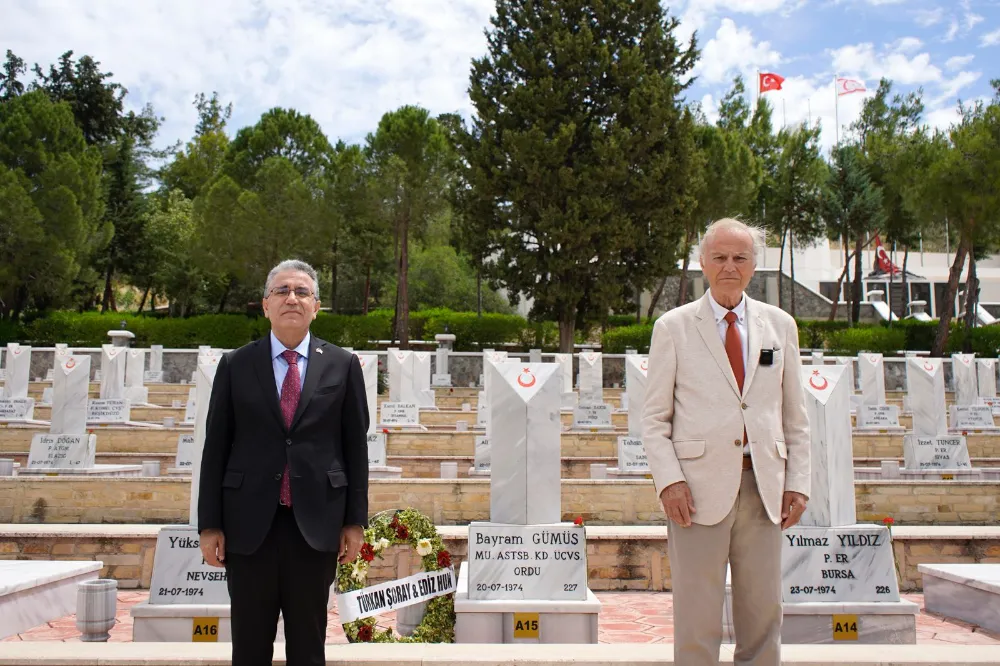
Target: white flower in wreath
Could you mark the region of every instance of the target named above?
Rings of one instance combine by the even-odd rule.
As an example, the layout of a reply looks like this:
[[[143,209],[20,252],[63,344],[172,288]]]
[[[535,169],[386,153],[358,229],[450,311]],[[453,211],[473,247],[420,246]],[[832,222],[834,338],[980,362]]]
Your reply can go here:
[[[352,565],[351,578],[358,582],[362,582],[365,580],[367,573],[367,564],[363,561],[355,561]]]
[[[390,546],[390,541],[383,537],[374,543],[373,547],[376,552],[381,552]]]
[[[425,538],[418,540],[416,549],[418,554],[422,557],[431,554],[433,551],[433,547],[431,543],[430,539]]]

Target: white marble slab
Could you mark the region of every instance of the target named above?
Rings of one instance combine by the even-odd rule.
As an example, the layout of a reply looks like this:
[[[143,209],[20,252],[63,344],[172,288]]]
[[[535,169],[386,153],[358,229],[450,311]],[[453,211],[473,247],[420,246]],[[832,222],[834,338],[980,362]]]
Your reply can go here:
[[[648,457],[645,451],[642,438],[630,437],[618,437],[618,466],[619,473],[642,474],[649,473]]]
[[[801,526],[828,527],[854,525],[856,521],[850,407],[850,383],[846,366],[836,365],[802,366],[803,383],[810,426],[811,448],[811,492],[807,508],[800,521]]]
[[[585,529],[572,523],[521,525],[473,522],[469,527],[469,599],[513,599],[584,600],[587,595],[587,558]]]
[[[389,398],[391,402],[420,403],[414,391],[414,363],[413,352],[408,350],[390,349],[387,356],[388,360],[389,388]]]
[[[991,429],[996,427],[994,420],[991,406],[976,404],[949,405],[950,426],[951,430],[968,430]]]
[[[151,345],[149,355],[148,372],[163,373],[163,345]]]
[[[977,376],[978,397],[996,397],[997,393],[996,372],[996,359],[989,358],[989,359],[976,359]]]
[[[211,394],[215,376],[221,356],[213,355],[205,355],[200,357],[195,371],[196,409],[192,463],[192,479],[189,506],[189,526],[197,528],[197,514],[202,456],[206,434],[206,426]]]
[[[87,424],[126,424],[130,419],[130,403],[127,398],[89,399],[87,405]]]
[[[189,526],[168,526],[160,530],[157,539],[152,577],[150,587],[149,603],[153,605],[202,603],[213,604],[229,604],[229,598],[226,582],[226,570],[204,564],[200,549],[200,543],[197,528]]]
[[[557,353],[552,355],[554,356],[554,362],[560,366],[559,374],[561,378],[562,386],[561,391],[565,394],[573,394],[573,355],[566,353]]]
[[[930,563],[917,565],[922,575],[925,607],[928,611],[974,624],[993,632],[1000,632],[1000,564],[941,564]]]
[[[97,464],[91,467],[53,469],[39,468],[23,468],[17,472],[19,476],[76,476],[99,477],[143,477],[143,465]]]
[[[826,602],[892,602],[900,600],[889,530],[884,525],[858,525],[824,528],[796,526],[782,531],[782,597],[786,604],[821,601]]]
[[[369,426],[368,433],[371,434],[377,429],[378,418],[377,407],[378,383],[378,371],[377,356],[373,354],[356,354],[358,358],[363,374],[369,418]]]
[[[491,522],[507,524],[551,524],[561,521],[560,379],[557,364],[524,364],[505,363],[487,365],[488,380],[491,384],[490,426],[491,464]]]
[[[417,403],[413,402],[383,402],[380,408],[380,425],[388,427],[410,427],[419,426],[419,407]]]
[[[96,445],[96,435],[90,434],[54,434],[38,433],[33,435],[27,462],[27,468],[32,469],[52,470],[59,469],[78,469],[93,468],[95,463]]]
[[[857,429],[895,429],[900,428],[899,417],[899,407],[895,405],[862,405],[857,412]]]
[[[180,470],[191,472],[194,464],[194,449],[195,437],[193,433],[189,434],[185,433],[178,436],[176,457],[175,460],[175,467]]]
[[[128,348],[102,344],[101,366],[100,399],[125,399],[125,379],[127,352]]]
[[[99,562],[89,561],[0,560],[0,639],[17,634],[74,613],[76,609],[77,586],[82,582],[96,579],[103,565]]]
[[[196,387],[191,387],[188,392],[187,400],[185,402],[184,424],[194,425],[197,415],[197,391]]]
[[[488,437],[484,435],[475,436],[474,462],[473,469],[479,472],[490,472],[491,458],[490,442]]]
[[[584,352],[579,354],[579,391],[581,404],[599,404],[603,402],[603,358],[601,352]]]
[[[56,434],[86,434],[87,418],[87,409],[91,360],[90,356],[70,356],[59,359],[54,375],[50,432]]]
[[[26,397],[20,398],[0,398],[0,422],[21,421],[29,421],[33,420],[34,409],[35,403],[34,398]]]
[[[977,403],[978,393],[978,381],[975,354],[951,354],[952,378],[956,405],[971,405]]]
[[[609,403],[584,403],[577,406],[573,411],[574,414],[573,423],[573,429],[609,429],[613,428],[612,416],[613,409]]]
[[[628,414],[628,432],[630,436],[641,439],[643,435],[642,422],[642,414],[645,402],[648,364],[648,357],[637,355],[626,355],[625,360],[625,369],[626,391]]]
[[[883,355],[876,353],[863,353],[858,355],[858,360],[862,400],[862,404],[876,406],[886,404],[885,381]]]
[[[386,452],[386,434],[382,432],[370,432],[367,437],[367,451],[369,468],[374,467],[382,467],[386,466],[387,455]]]
[[[418,351],[412,353],[413,363],[412,368],[413,376],[413,389],[418,405],[424,409],[436,409],[435,396],[434,392],[431,388],[431,354],[428,352],[423,352]]]
[[[912,432],[916,435],[925,436],[936,436],[947,432],[947,417],[942,359],[928,358],[908,357],[906,361],[908,404],[913,416]]]
[[[30,378],[31,347],[13,343],[8,343],[6,353],[6,359],[3,390],[0,397],[7,398],[27,398]]]
[[[908,470],[939,470],[944,471],[970,469],[971,463],[968,451],[966,438],[962,436],[950,436],[924,437],[916,435],[905,435],[904,440],[904,468]]]

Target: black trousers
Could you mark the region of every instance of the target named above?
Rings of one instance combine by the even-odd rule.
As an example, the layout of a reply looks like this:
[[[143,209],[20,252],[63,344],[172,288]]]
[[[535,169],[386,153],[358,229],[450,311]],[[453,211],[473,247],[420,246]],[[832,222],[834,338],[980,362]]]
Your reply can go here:
[[[283,616],[286,647],[286,662],[288,666],[324,666],[329,590],[335,579],[337,568],[337,554],[315,551],[303,538],[291,509],[279,506],[270,529],[262,545],[251,555],[226,554],[227,581],[231,602],[232,666],[271,666],[279,612]]]

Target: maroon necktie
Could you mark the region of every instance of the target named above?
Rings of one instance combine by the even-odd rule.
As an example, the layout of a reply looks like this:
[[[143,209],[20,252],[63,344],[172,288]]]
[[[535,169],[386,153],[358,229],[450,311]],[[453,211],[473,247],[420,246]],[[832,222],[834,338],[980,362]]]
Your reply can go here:
[[[728,325],[725,341],[725,348],[736,380],[740,390],[742,393],[745,376],[745,371],[742,347],[742,342],[738,327],[736,326],[737,316],[734,312],[730,311],[724,317]],[[744,445],[748,440],[746,430],[744,427],[743,440]]]
[[[288,369],[283,382],[280,399],[280,406],[286,427],[290,429],[299,400],[301,391],[299,370],[297,365],[298,353],[292,350],[285,350],[281,355],[288,363]],[[289,474],[289,465],[286,463],[280,486],[279,502],[285,506],[291,506],[292,504]]]

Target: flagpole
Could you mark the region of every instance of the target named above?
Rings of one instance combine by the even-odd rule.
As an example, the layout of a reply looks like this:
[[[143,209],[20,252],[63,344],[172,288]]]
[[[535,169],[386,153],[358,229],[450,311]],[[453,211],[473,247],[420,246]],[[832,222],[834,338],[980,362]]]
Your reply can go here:
[[[755,114],[757,110],[759,104],[760,88],[760,74],[759,68],[755,70],[756,74],[755,79],[755,97],[753,113]]]
[[[785,129],[786,123],[785,97],[782,94],[782,129]]]
[[[835,106],[835,147],[839,149],[839,97],[837,89],[837,81],[838,75],[835,73],[834,80]]]

